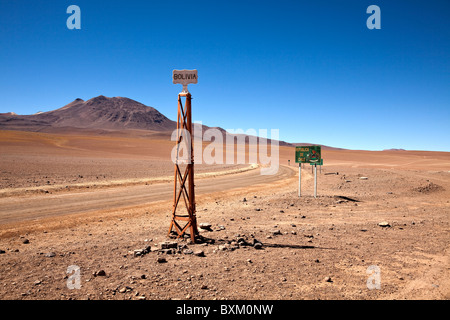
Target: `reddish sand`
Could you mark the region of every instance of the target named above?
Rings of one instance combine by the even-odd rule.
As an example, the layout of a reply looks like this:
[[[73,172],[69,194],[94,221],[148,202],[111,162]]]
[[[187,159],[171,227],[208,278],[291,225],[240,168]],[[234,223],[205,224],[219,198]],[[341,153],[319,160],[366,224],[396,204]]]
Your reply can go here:
[[[172,205],[172,194],[163,192],[165,183],[170,189],[173,166],[169,157],[174,143],[162,135],[159,139],[122,135],[94,136],[50,134],[0,131],[0,202],[12,206],[3,216],[26,207],[31,212],[52,197],[59,199],[76,196],[86,199],[110,193],[112,205],[63,215],[37,215],[20,219],[4,219],[0,227],[0,293],[0,299],[295,299],[450,299],[449,229],[450,195],[450,152],[390,151],[379,152],[340,150],[323,150],[324,166],[318,176],[318,198],[313,198],[313,176],[309,165],[302,170],[302,197],[298,198],[298,168],[294,161],[294,148],[280,147],[281,174],[263,179],[246,165],[195,166],[198,176],[197,218],[199,223],[210,222],[213,231],[200,232],[211,241],[201,244],[191,244],[184,240],[177,241],[194,251],[203,250],[205,257],[175,251],[169,254],[160,250],[159,242],[166,241]],[[143,188],[147,182],[149,190],[156,190],[151,201],[142,200],[124,207],[117,199],[120,195],[129,202],[127,188]],[[67,267],[77,265],[81,270],[82,288],[71,290],[67,286]],[[369,290],[367,269],[376,265],[381,273],[380,289]],[[151,246],[151,251],[137,257],[133,251]],[[263,244],[260,250],[251,246],[256,239]],[[166,257],[166,263],[157,263],[157,257]],[[201,174],[223,172],[211,177]],[[95,276],[102,269],[106,276]],[[379,222],[387,222],[388,226],[380,226]]]

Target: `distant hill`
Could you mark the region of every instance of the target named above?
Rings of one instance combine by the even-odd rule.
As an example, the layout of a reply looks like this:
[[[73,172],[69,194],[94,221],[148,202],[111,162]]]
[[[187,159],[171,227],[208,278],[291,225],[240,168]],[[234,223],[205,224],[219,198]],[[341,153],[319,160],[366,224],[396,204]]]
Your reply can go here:
[[[81,99],[77,99],[63,107],[59,109],[47,112],[42,112],[32,115],[0,114],[0,128],[7,129],[17,129],[31,131],[41,131],[48,127],[57,127],[84,128],[109,130],[134,129],[160,131],[168,131],[176,128],[176,123],[166,117],[154,108],[150,107],[131,99],[120,97],[108,98],[104,96],[99,96],[86,101]]]
[[[95,134],[134,134],[154,136],[156,132],[159,137],[165,137],[170,139],[170,134],[177,127],[176,122],[169,119],[154,108],[128,98],[122,97],[113,97],[111,98],[101,95],[86,101],[79,98],[60,108],[52,111],[44,112],[39,112],[32,115],[18,115],[14,112],[4,113],[0,113],[0,130],[15,130],[39,132],[49,132],[66,133],[71,132]],[[294,146],[300,144],[293,144],[282,141],[278,141],[280,146]],[[225,130],[219,127],[213,127],[225,134]],[[203,132],[211,127],[203,125],[202,130]],[[323,147],[332,149],[332,147],[325,146]]]
[[[343,148],[339,148],[323,145],[319,144],[305,143],[293,143],[290,145],[297,146],[304,146],[319,145],[323,148],[321,149],[339,150],[344,150]]]

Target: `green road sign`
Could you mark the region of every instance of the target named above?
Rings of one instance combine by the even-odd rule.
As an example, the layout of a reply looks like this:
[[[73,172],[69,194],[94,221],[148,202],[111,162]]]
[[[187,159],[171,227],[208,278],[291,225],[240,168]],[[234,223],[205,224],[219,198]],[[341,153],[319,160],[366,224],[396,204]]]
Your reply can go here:
[[[318,162],[310,162],[310,165],[323,165],[323,159],[322,159]]]
[[[324,163],[321,157],[321,146],[297,146],[296,148],[295,159],[296,163],[307,163],[320,165]]]

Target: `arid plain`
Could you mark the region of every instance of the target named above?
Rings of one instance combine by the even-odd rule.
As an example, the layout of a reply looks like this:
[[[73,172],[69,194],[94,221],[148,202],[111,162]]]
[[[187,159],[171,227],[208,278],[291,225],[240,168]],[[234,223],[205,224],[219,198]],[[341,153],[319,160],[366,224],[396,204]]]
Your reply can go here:
[[[353,299],[450,299],[449,233],[450,193],[450,154],[445,152],[405,151],[364,151],[323,149],[324,166],[318,173],[318,198],[313,197],[313,176],[310,165],[302,168],[302,197],[298,198],[298,168],[294,162],[294,147],[280,145],[280,170],[275,176],[261,176],[256,165],[196,165],[196,202],[198,223],[209,223],[212,229],[200,230],[206,241],[198,245],[180,239],[176,248],[165,250],[160,246],[167,238],[173,195],[173,164],[169,157],[174,144],[166,135],[158,133],[144,135],[115,132],[107,134],[88,130],[69,133],[2,130],[0,137],[0,299]],[[74,265],[80,267],[81,289],[69,289],[67,268]],[[368,288],[371,266],[378,267],[380,288]]]

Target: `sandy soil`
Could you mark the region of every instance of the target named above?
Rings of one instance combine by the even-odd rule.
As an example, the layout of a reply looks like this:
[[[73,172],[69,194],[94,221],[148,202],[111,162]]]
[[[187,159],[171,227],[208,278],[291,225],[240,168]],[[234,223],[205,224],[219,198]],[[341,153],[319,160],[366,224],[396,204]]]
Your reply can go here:
[[[239,179],[222,190],[218,187],[197,196],[197,222],[212,224],[212,231],[202,230],[205,243],[191,244],[188,239],[178,240],[178,247],[170,252],[161,250],[161,243],[169,239],[167,233],[170,221],[171,199],[139,204],[126,208],[111,208],[75,214],[0,224],[0,269],[0,299],[216,299],[450,299],[449,233],[450,193],[450,157],[449,153],[419,152],[376,152],[331,150],[324,152],[325,164],[318,176],[318,198],[313,198],[313,176],[308,165],[302,170],[302,198],[297,195],[298,167],[285,165],[290,158],[293,165],[293,148],[281,148],[280,155],[284,170],[291,173],[281,178],[242,186]],[[80,267],[81,289],[69,289],[67,268],[73,265]],[[367,272],[372,265],[380,269],[380,289],[368,289],[367,282],[370,276]],[[37,195],[22,194],[6,197],[20,201]],[[11,144],[7,155],[2,153],[2,161],[13,153]],[[140,156],[125,153],[125,158],[135,159]],[[260,250],[253,247],[254,242],[262,243]],[[85,160],[97,157],[94,150]],[[157,258],[165,258],[165,262],[159,263]],[[8,166],[1,171],[13,171]],[[21,178],[16,171],[12,177]],[[107,157],[98,150],[98,156]]]
[[[173,163],[170,157],[174,143],[165,136],[150,139],[137,136],[109,136],[70,134],[57,134],[11,131],[0,131],[0,197],[15,194],[31,194],[87,188],[148,183],[164,180],[173,179]],[[211,166],[200,164],[195,166],[198,174],[217,171],[238,170],[249,166],[247,165],[227,164]]]

